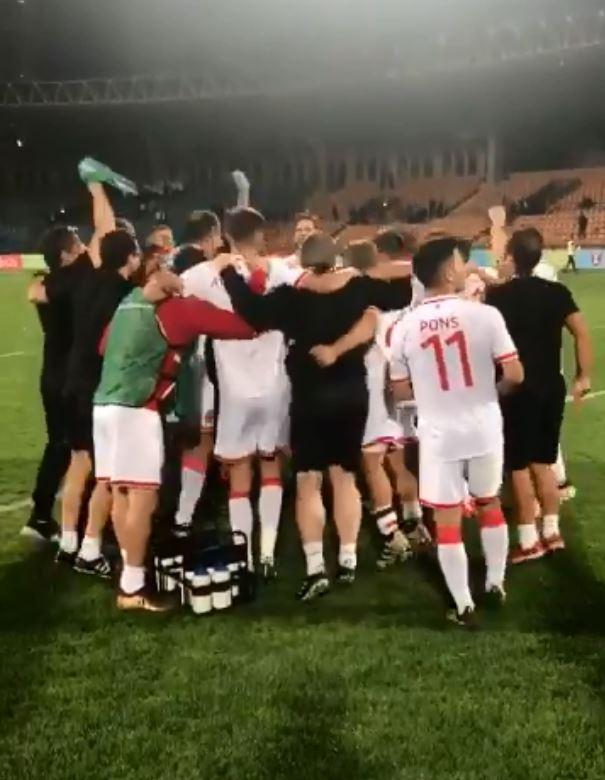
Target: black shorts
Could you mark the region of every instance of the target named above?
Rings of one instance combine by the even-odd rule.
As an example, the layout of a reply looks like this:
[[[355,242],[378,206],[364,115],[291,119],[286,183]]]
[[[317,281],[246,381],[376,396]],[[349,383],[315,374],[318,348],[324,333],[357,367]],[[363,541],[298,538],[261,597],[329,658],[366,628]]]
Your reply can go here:
[[[506,471],[526,469],[531,463],[550,465],[556,463],[564,410],[566,390],[564,381],[562,376],[560,382],[553,384],[552,388],[542,390],[538,393],[524,387],[514,394],[502,401],[502,410],[504,419],[505,463]]]
[[[298,399],[294,395],[291,407],[291,444],[294,472],[324,471],[331,466],[339,466],[349,472],[356,472],[358,468],[368,411],[368,398],[366,385],[351,389],[347,396],[338,397],[338,393],[331,397]]]
[[[85,398],[77,396],[69,396],[66,400],[67,426],[67,433],[69,446],[72,451],[86,451],[92,455],[94,450],[93,441],[92,398]]]

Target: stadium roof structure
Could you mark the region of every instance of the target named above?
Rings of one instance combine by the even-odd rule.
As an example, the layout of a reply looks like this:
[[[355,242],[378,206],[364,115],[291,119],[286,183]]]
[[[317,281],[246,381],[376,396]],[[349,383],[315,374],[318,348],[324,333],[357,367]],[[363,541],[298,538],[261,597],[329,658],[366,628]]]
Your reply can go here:
[[[36,69],[19,65],[15,76],[0,83],[0,108],[124,105],[229,100],[240,97],[290,95],[305,92],[389,83],[405,87],[442,74],[505,67],[510,64],[539,62],[548,58],[569,58],[581,52],[599,49],[605,45],[605,3],[589,1],[579,4],[567,2],[535,3],[532,16],[507,2],[508,13],[484,13],[490,2],[473,5],[472,0],[455,4],[457,8],[474,10],[427,26],[427,21],[417,21],[422,34],[416,37],[391,6],[391,18],[378,19],[362,38],[358,19],[342,21],[346,33],[332,41],[330,25],[316,33],[314,42],[289,38],[284,43],[275,32],[269,46],[253,36],[240,44],[218,45],[209,32],[202,36],[199,48],[207,50],[201,60],[189,55],[188,44],[165,52],[165,56],[157,58],[158,65],[180,64],[180,68],[162,67],[163,73],[124,76],[110,74],[95,78],[34,78]],[[91,50],[89,59],[82,59],[82,71],[117,61],[130,39],[123,33],[115,44],[116,57],[99,58],[99,51]],[[171,18],[173,36],[184,35],[185,21]],[[34,34],[27,27],[22,49],[25,57]],[[65,69],[61,54],[54,53],[55,62]],[[22,6],[37,0],[14,0]],[[304,55],[306,45],[311,46],[312,57]],[[139,65],[144,61],[133,56],[133,63]],[[51,0],[64,5],[71,0]],[[100,49],[110,45],[106,37]],[[55,71],[49,66],[43,73]],[[218,26],[213,36],[221,34]],[[302,29],[301,38],[309,31]]]

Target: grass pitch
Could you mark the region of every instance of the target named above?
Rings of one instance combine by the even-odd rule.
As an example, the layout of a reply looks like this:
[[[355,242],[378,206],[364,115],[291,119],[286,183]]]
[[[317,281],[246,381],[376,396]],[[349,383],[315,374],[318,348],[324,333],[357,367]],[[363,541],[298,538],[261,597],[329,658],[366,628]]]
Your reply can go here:
[[[35,314],[24,300],[26,276],[4,274],[0,279],[0,500],[0,690],[0,779],[195,779],[424,780],[575,780],[605,777],[605,483],[605,396],[588,400],[581,412],[568,408],[564,439],[569,470],[579,496],[564,509],[563,528],[570,547],[563,555],[510,571],[508,607],[501,614],[485,618],[483,630],[471,636],[444,627],[442,597],[427,567],[414,563],[380,575],[374,571],[370,533],[364,530],[360,580],[351,590],[337,590],[319,603],[301,607],[292,597],[303,570],[289,509],[283,522],[279,546],[282,580],[262,592],[254,605],[203,619],[184,612],[170,616],[117,614],[107,585],[54,569],[51,552],[31,547],[16,535],[29,510],[5,508],[28,498],[42,442],[43,425],[37,390],[41,338]],[[586,272],[568,280],[594,331],[597,361],[594,391],[605,390],[605,274]],[[476,550],[476,533],[469,527],[469,537]]]

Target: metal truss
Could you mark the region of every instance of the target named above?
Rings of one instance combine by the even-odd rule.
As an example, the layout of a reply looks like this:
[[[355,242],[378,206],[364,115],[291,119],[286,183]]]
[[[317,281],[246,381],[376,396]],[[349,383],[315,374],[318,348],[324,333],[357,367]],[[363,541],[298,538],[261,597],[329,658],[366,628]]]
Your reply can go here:
[[[377,52],[375,57],[366,51],[366,76],[371,80],[388,80],[402,83],[434,73],[470,70],[509,63],[536,60],[548,56],[563,56],[605,46],[605,8],[590,13],[530,19],[496,22],[484,30],[471,29],[461,32],[439,35],[436,45],[430,48],[431,60],[425,59],[420,51],[410,55],[413,50],[406,45],[405,38],[385,57],[385,51]],[[324,78],[320,85],[298,78],[294,84],[281,83],[277,73],[273,84],[257,83],[248,78],[231,76],[219,78],[206,74],[202,76],[175,75],[139,76],[58,81],[14,81],[0,84],[0,108],[82,106],[143,105],[211,100],[226,100],[245,97],[286,95],[305,90],[330,87]],[[342,76],[333,74],[333,87],[352,87],[358,82]]]

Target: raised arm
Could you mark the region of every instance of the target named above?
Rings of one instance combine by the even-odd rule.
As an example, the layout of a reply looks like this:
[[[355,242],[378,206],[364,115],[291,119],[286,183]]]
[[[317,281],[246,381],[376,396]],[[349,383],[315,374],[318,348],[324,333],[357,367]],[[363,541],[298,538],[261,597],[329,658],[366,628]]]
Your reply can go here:
[[[587,325],[581,312],[577,311],[568,316],[565,320],[565,326],[572,336],[574,343],[576,366],[576,372],[572,390],[572,395],[576,403],[582,400],[583,396],[589,392],[591,387],[591,374],[594,363],[592,344]]]
[[[102,184],[98,182],[89,182],[87,185],[92,198],[93,222],[93,233],[88,248],[88,253],[94,266],[98,269],[101,265],[100,248],[101,239],[108,233],[115,230],[115,215],[113,209]]]
[[[378,315],[375,309],[369,308],[355,324],[346,334],[331,345],[319,345],[311,349],[310,353],[321,366],[326,367],[333,365],[341,357],[348,352],[358,347],[371,342],[375,335],[378,321]]]

